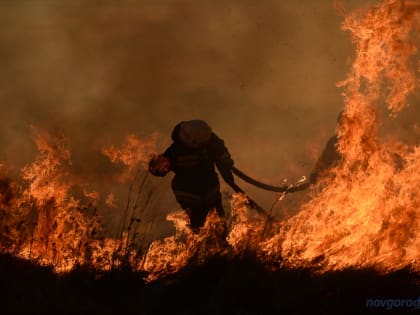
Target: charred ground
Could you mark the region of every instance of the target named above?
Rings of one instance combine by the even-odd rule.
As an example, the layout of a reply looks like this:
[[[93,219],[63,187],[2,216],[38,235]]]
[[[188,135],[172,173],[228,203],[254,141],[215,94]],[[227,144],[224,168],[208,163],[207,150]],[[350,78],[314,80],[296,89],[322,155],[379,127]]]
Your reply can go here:
[[[417,299],[420,288],[420,276],[405,269],[385,275],[381,275],[371,269],[347,270],[316,275],[310,269],[282,269],[275,271],[270,271],[250,255],[233,258],[214,258],[199,266],[189,265],[174,276],[147,284],[143,280],[143,274],[121,269],[103,273],[100,277],[92,271],[84,269],[77,269],[65,275],[57,275],[49,268],[36,265],[28,261],[5,255],[0,255],[1,297],[2,313],[85,314],[325,314],[415,314],[418,310],[403,308],[388,310],[384,308],[366,308],[366,300],[370,298],[404,298]]]

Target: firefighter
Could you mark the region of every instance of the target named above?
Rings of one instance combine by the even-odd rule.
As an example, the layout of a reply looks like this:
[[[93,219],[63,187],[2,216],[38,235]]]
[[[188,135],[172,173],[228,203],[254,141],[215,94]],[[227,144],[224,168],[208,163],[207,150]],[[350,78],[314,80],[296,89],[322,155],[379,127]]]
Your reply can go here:
[[[320,157],[317,161],[314,168],[309,177],[310,182],[314,184],[320,180],[318,179],[328,176],[330,170],[337,165],[341,158],[341,156],[337,149],[338,137],[334,134],[328,141]]]
[[[210,210],[215,209],[219,216],[223,218],[225,214],[222,205],[222,201],[219,180],[215,170],[215,165],[226,183],[230,185],[234,184],[234,178],[232,172],[232,168],[234,163],[229,152],[225,146],[223,140],[219,138],[203,120],[192,120],[181,122],[175,126],[171,137],[173,142],[164,153],[152,158],[149,164],[149,170],[153,175],[162,177],[172,170],[175,174],[172,183],[172,189],[179,204],[186,212],[190,220],[190,226],[193,232],[197,233],[205,222],[206,217]]]
[[[334,167],[338,165],[342,158],[341,154],[338,150],[338,136],[336,132],[328,141],[325,147],[316,163],[314,168],[309,177],[310,183],[315,184],[322,178],[328,177],[330,174],[330,170]],[[344,113],[342,110],[337,117],[337,125],[341,124],[343,119]]]

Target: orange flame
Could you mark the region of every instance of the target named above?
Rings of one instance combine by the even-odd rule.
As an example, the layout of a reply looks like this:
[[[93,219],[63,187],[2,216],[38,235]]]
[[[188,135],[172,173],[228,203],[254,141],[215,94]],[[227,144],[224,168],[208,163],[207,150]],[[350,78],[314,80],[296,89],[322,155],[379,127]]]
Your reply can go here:
[[[303,206],[300,213],[283,224],[279,233],[263,244],[262,251],[272,257],[283,257],[287,265],[300,266],[316,263],[325,270],[352,267],[374,266],[384,271],[410,266],[419,271],[420,238],[417,232],[420,225],[419,207],[420,203],[420,194],[417,188],[420,183],[420,148],[394,142],[381,141],[378,137],[377,107],[384,101],[393,116],[407,106],[406,98],[418,85],[415,71],[411,70],[412,58],[417,51],[412,38],[417,21],[420,5],[407,5],[403,1],[389,0],[367,10],[358,11],[347,16],[342,27],[351,32],[357,55],[347,79],[339,84],[343,89],[345,109],[337,129],[339,139],[338,148],[343,160],[333,171],[335,177],[321,184],[318,192],[310,202]]]
[[[126,168],[125,172],[121,175],[120,179],[123,183],[133,179],[139,166],[145,168],[147,163],[152,155],[156,154],[155,145],[158,135],[157,133],[142,139],[135,135],[131,134],[126,137],[124,145],[120,148],[113,146],[102,149],[103,154],[107,156],[112,162],[117,164],[119,163],[123,164]]]
[[[3,252],[12,252],[19,256],[34,260],[41,264],[52,265],[57,272],[68,271],[78,265],[88,264],[93,266],[98,270],[108,270],[121,264],[123,259],[119,254],[123,253],[128,258],[132,257],[134,253],[128,252],[121,244],[121,240],[110,239],[101,236],[102,230],[99,217],[95,209],[91,208],[100,198],[98,193],[88,190],[82,191],[89,201],[87,206],[71,194],[71,189],[75,184],[70,171],[71,155],[65,138],[61,135],[55,137],[34,127],[34,138],[40,153],[36,160],[31,164],[23,168],[22,173],[25,183],[20,186],[11,182],[6,178],[2,180],[1,202],[2,218],[1,248]],[[122,253],[115,253],[115,248],[119,248]]]
[[[167,219],[173,222],[176,229],[176,234],[166,238],[162,241],[156,241],[151,244],[144,258],[143,270],[148,272],[148,281],[152,281],[160,277],[169,275],[175,273],[188,264],[193,259],[195,263],[203,263],[207,258],[219,253],[225,248],[222,237],[224,233],[224,229],[223,220],[217,215],[215,210],[210,212],[204,225],[200,230],[198,234],[194,234],[188,226],[189,221],[185,212],[181,211],[174,212],[168,215]]]

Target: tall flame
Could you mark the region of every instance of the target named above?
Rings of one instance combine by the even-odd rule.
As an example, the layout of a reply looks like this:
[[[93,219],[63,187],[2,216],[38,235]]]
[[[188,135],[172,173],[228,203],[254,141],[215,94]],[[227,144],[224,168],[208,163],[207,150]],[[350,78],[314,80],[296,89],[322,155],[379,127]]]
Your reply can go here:
[[[326,270],[349,267],[375,266],[385,271],[410,265],[419,270],[418,260],[420,255],[420,237],[417,232],[420,225],[420,193],[417,188],[420,183],[420,150],[419,146],[411,147],[402,143],[380,140],[377,133],[378,126],[377,107],[385,102],[393,117],[406,106],[407,97],[418,85],[415,71],[411,70],[412,58],[417,51],[413,37],[418,35],[416,30],[420,9],[420,5],[406,4],[402,1],[386,0],[380,5],[348,15],[343,24],[344,29],[350,31],[356,50],[356,56],[347,79],[339,84],[344,90],[343,94],[345,107],[337,128],[339,151],[343,159],[331,172],[335,175],[319,185],[319,190],[311,201],[302,207],[302,211],[282,225],[280,234],[275,235],[263,245],[263,251],[271,256],[284,258],[286,264],[297,266],[315,263]]]

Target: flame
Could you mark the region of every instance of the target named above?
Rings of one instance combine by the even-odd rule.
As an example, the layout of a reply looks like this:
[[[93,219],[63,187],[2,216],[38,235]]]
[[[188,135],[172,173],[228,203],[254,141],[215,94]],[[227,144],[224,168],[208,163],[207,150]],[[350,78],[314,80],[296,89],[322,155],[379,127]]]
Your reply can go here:
[[[385,104],[392,118],[408,106],[407,97],[419,87],[419,81],[415,69],[418,38],[420,3],[394,0],[385,0],[378,5],[345,15],[343,29],[350,32],[355,49],[355,57],[347,78],[337,85],[343,89],[344,109],[337,127],[338,144],[341,160],[311,191],[312,199],[300,208],[298,214],[279,223],[257,214],[250,208],[244,195],[234,194],[231,201],[231,217],[227,225],[214,211],[210,212],[204,225],[196,235],[188,228],[188,216],[182,211],[173,212],[166,217],[175,225],[175,235],[151,242],[145,251],[138,246],[132,224],[142,219],[135,216],[138,200],[134,201],[130,223],[125,225],[130,204],[125,208],[121,236],[114,238],[105,235],[100,216],[94,207],[100,205],[101,195],[85,184],[75,180],[71,170],[71,152],[64,135],[53,136],[37,128],[33,128],[34,139],[40,153],[35,161],[22,169],[23,183],[10,179],[0,163],[0,250],[55,267],[56,272],[68,271],[79,265],[86,265],[98,271],[109,270],[116,267],[128,266],[134,270],[147,272],[146,281],[152,281],[175,273],[191,263],[202,263],[214,255],[240,255],[249,251],[271,266],[304,267],[317,267],[320,272],[351,267],[373,267],[385,272],[408,266],[420,272],[420,214],[420,147],[378,137],[379,126],[378,109]],[[118,180],[124,183],[131,182],[130,192],[146,162],[155,152],[156,135],[140,138],[130,134],[121,147],[113,146],[103,149],[103,153],[114,163],[124,165],[124,170]],[[104,204],[113,209],[118,209],[117,197],[111,192],[106,195]],[[82,186],[83,196],[76,196],[72,191],[76,185]],[[416,124],[413,129],[418,133]]]
[[[109,193],[106,198],[105,201],[106,205],[111,208],[117,208],[117,200],[114,194],[113,193]]]
[[[148,273],[147,281],[152,281],[160,277],[169,275],[175,273],[185,266],[190,262],[197,263],[202,263],[210,257],[221,253],[225,247],[223,240],[224,232],[224,220],[217,215],[216,210],[212,210],[208,215],[205,224],[200,230],[198,234],[193,233],[188,226],[189,221],[188,217],[184,211],[177,211],[172,213],[167,216],[168,221],[172,221],[176,229],[176,234],[166,238],[162,241],[156,241],[151,244],[144,258],[144,262],[142,269]]]
[[[249,207],[247,197],[242,194],[236,194],[232,196],[231,206],[232,212],[229,233],[227,240],[234,253],[238,254],[250,250],[255,250],[262,236],[265,223],[264,218]]]
[[[372,8],[358,11],[347,16],[342,27],[351,32],[356,51],[355,59],[347,79],[338,84],[344,88],[344,111],[337,129],[338,139],[338,149],[342,156],[341,163],[331,171],[335,175],[319,186],[319,190],[308,204],[303,206],[299,214],[282,224],[281,231],[263,244],[262,251],[273,259],[283,257],[285,265],[296,266],[317,265],[323,270],[340,269],[348,267],[375,267],[387,271],[409,266],[419,270],[420,238],[417,232],[420,225],[419,207],[420,203],[420,194],[417,188],[420,183],[420,146],[411,147],[402,143],[381,140],[378,136],[377,108],[382,103],[386,104],[392,117],[407,106],[407,97],[418,85],[415,71],[411,70],[412,58],[417,51],[411,36],[419,34],[414,31],[420,10],[419,4],[406,5],[403,1],[387,0]]]
[[[136,175],[139,166],[145,168],[147,163],[152,155],[156,154],[155,144],[159,135],[156,133],[142,139],[137,136],[132,134],[127,136],[124,143],[120,148],[113,146],[113,145],[102,150],[103,154],[107,156],[114,164],[123,164],[126,168],[119,178],[120,181],[125,182],[132,180]]]
[[[13,253],[21,257],[33,260],[44,265],[52,265],[57,272],[69,271],[78,265],[89,265],[98,270],[108,270],[116,266],[120,266],[126,260],[130,260],[135,254],[124,246],[123,239],[113,239],[104,237],[99,215],[94,207],[100,197],[98,193],[92,190],[82,190],[87,203],[75,197],[71,192],[77,181],[71,173],[71,153],[64,135],[53,136],[37,128],[33,128],[34,139],[39,151],[39,155],[34,162],[22,168],[22,177],[25,183],[18,184],[3,176],[0,182],[1,186],[1,211],[2,217],[1,248],[2,252]]]

